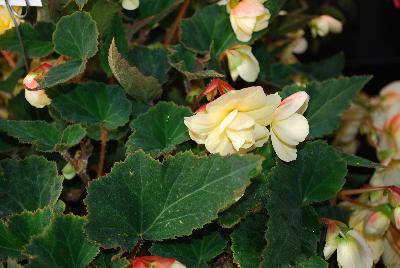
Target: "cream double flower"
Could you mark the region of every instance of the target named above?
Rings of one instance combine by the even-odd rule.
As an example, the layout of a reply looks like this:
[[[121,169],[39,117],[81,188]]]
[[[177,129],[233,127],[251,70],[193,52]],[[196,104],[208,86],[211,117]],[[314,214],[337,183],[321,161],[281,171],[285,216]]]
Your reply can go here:
[[[199,144],[205,144],[206,149],[211,153],[218,153],[222,155],[228,155],[236,152],[243,153],[251,150],[257,147],[260,147],[268,141],[270,134],[267,126],[271,125],[272,144],[279,158],[285,161],[291,161],[296,159],[297,155],[296,145],[305,139],[308,134],[308,121],[301,115],[306,108],[306,104],[308,100],[308,95],[304,92],[299,92],[282,101],[278,94],[266,95],[261,87],[251,87],[240,90],[233,90],[223,95],[214,101],[206,105],[205,109],[190,117],[185,117],[184,122],[189,130],[190,137]]]
[[[230,20],[231,24],[236,36],[239,41],[246,42],[250,40],[252,36],[253,32],[257,32],[262,30],[268,27],[269,21],[271,15],[268,9],[264,7],[263,3],[266,0],[227,0],[227,9],[230,14]]]

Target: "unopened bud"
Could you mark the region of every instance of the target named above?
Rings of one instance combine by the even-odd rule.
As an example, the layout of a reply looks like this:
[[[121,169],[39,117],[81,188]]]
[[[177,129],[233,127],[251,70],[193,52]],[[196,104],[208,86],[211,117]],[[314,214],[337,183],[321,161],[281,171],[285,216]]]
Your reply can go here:
[[[141,256],[143,257],[138,257],[133,260],[132,263],[132,268],[187,268],[184,265],[175,259],[171,258],[165,258],[158,256]]]
[[[67,163],[62,170],[62,173],[65,178],[65,179],[70,180],[74,178],[76,174],[75,168],[69,163]]]
[[[387,230],[390,224],[390,219],[383,212],[379,211],[374,211],[372,212],[371,212],[366,221],[364,226],[364,230],[366,234],[378,236],[382,236]]]

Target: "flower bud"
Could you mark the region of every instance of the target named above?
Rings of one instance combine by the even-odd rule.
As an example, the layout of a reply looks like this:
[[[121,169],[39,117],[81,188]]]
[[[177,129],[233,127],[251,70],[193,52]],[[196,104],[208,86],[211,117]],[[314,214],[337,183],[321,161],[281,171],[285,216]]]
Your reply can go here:
[[[67,163],[62,170],[62,173],[65,178],[65,179],[70,180],[74,178],[76,174],[75,168],[69,163]]]
[[[122,3],[122,7],[127,10],[134,10],[138,8],[140,3],[139,4],[139,0],[123,0]]]
[[[252,82],[256,81],[260,71],[259,63],[255,57],[252,53],[251,47],[247,45],[239,45],[231,48],[226,51],[230,73],[233,81],[236,81],[239,76],[246,82]]]
[[[187,267],[175,259],[171,258],[165,258],[158,256],[141,256],[143,257],[138,257],[133,260],[132,263],[132,268],[185,268]]]
[[[243,42],[247,42],[251,39],[253,32],[257,32],[262,30],[268,27],[269,20],[271,15],[268,9],[264,7],[262,0],[230,0],[227,4],[227,9],[230,14],[230,19],[232,27],[238,40]]]
[[[33,106],[37,108],[43,108],[51,103],[51,99],[46,94],[45,90],[38,88],[40,87],[39,82],[49,71],[53,65],[45,62],[40,65],[37,69],[27,74],[27,75],[23,80],[23,84],[25,88],[25,97],[28,102]]]
[[[323,37],[329,34],[330,33],[341,33],[343,27],[342,22],[330,16],[326,15],[322,15],[310,21],[311,32],[314,38],[315,37],[319,36]]]
[[[383,212],[379,211],[372,211],[366,220],[364,227],[364,229],[365,233],[369,235],[382,236],[387,230],[390,224],[390,219]]]

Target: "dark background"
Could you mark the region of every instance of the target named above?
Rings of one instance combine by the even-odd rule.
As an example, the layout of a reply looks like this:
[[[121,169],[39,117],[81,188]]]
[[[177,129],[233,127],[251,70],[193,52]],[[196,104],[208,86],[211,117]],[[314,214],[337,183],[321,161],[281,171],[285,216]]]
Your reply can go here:
[[[344,51],[346,61],[345,68],[345,75],[365,74],[370,74],[374,76],[373,80],[369,83],[365,89],[367,93],[373,95],[378,94],[381,88],[390,82],[396,80],[400,80],[400,9],[395,8],[392,0],[356,0],[357,10],[356,16],[345,24],[343,33],[334,37],[334,42],[327,42],[323,44],[320,50],[322,54],[316,55],[321,59],[337,52]]]

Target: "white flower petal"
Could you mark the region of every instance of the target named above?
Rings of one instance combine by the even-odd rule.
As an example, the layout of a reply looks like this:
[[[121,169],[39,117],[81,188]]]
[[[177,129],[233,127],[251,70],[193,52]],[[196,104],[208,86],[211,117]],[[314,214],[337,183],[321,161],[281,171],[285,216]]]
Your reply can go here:
[[[248,129],[254,126],[255,124],[255,120],[251,117],[247,115],[244,113],[239,113],[230,124],[229,127],[229,129],[234,130],[239,130]],[[237,111],[236,109],[235,111]]]
[[[242,64],[240,64],[237,68],[239,75],[244,81],[249,82],[253,82],[257,80],[260,70],[259,64],[257,60],[251,52],[250,53],[250,54],[243,58]]]
[[[309,133],[309,127],[307,119],[303,116],[299,114],[294,114],[288,118],[284,120],[279,120],[281,121],[274,120],[271,126],[272,130],[279,139],[285,143],[292,146],[296,146],[301,142],[305,140],[305,139]]]
[[[286,144],[278,138],[275,134],[273,130],[271,130],[271,139],[274,150],[279,158],[284,161],[287,162],[294,161],[297,157],[297,150],[295,146],[291,146],[287,144]]]
[[[255,18],[248,20],[250,21],[245,23],[238,20],[241,18],[235,17],[235,16],[231,14],[230,17],[231,25],[234,32],[238,40],[243,42],[247,42],[251,39],[252,33],[252,31],[249,33],[245,31],[241,28],[242,24],[247,25],[245,24],[252,23],[254,24],[253,29],[254,27],[256,22]]]
[[[309,95],[305,92],[304,91],[300,91],[291,95],[283,100],[275,112],[277,121],[278,120],[282,120],[287,118],[295,113],[304,113],[304,112],[307,107],[309,99]]]
[[[325,259],[328,260],[336,250],[338,246],[338,239],[334,238],[335,239],[331,239],[327,241],[324,247],[323,252]]]
[[[238,111],[237,110],[233,110],[233,111],[229,113],[221,123],[219,126],[219,133],[223,133],[228,126],[233,122],[236,117],[238,113]]]

